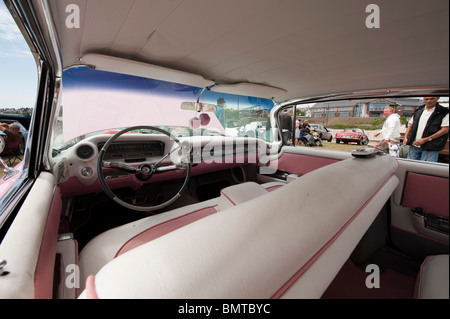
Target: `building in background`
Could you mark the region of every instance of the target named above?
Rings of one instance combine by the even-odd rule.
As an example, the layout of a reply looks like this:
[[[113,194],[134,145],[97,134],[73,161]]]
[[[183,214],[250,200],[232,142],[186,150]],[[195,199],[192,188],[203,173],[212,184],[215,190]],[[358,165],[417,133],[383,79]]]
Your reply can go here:
[[[391,98],[389,99],[374,99],[352,100],[347,100],[330,102],[318,103],[314,104],[310,109],[312,118],[333,117],[383,117],[383,109],[389,106],[394,107],[394,112],[399,114],[401,116],[410,117],[416,108],[423,104],[423,100],[420,98]]]

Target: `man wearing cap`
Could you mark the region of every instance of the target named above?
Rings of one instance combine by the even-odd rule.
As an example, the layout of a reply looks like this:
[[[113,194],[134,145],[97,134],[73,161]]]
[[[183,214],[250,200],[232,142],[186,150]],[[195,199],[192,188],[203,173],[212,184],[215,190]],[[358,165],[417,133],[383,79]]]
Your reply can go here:
[[[226,127],[225,122],[225,112],[224,108],[225,102],[224,98],[220,97],[217,101],[217,105],[215,114],[218,119],[221,123],[224,128]]]

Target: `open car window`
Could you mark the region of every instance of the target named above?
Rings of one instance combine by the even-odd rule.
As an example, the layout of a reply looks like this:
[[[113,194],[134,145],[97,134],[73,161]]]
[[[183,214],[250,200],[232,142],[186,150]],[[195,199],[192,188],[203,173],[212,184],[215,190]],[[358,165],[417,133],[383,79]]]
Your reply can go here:
[[[0,5],[0,45],[1,49],[0,56],[0,171],[0,200],[10,190],[23,173],[24,169],[27,165],[27,161],[24,161],[27,150],[29,133],[31,120],[36,101],[37,89],[38,71],[35,60],[22,34],[2,1]],[[0,225],[2,220],[0,215]]]
[[[387,118],[384,114],[385,108],[391,107],[393,111],[393,117],[398,117],[398,126],[395,133],[398,137],[390,144],[397,144],[394,148],[398,148],[397,158],[416,160],[416,158],[408,158],[410,145],[403,145],[408,127],[412,121],[415,111],[424,107],[424,97],[381,98],[377,97],[357,100],[342,100],[302,104],[295,105],[296,118],[291,117],[293,132],[289,132],[289,140],[284,144],[299,147],[317,147],[323,150],[333,150],[345,152],[351,152],[363,146],[377,149],[383,141],[383,132]],[[447,142],[440,146],[437,162],[449,164],[449,144],[447,135]],[[449,97],[440,97],[436,103],[448,110],[449,104]],[[293,106],[285,109],[285,113],[294,114]],[[308,130],[303,129],[307,124]],[[312,137],[308,139],[309,132]],[[448,126],[448,121],[443,124]]]

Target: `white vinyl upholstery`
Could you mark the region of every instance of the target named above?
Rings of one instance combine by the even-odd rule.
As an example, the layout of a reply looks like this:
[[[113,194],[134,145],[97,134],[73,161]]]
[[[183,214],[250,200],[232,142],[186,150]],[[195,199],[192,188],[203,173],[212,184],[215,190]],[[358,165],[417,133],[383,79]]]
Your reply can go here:
[[[121,246],[131,238],[137,234],[157,225],[165,222],[168,220],[180,217],[190,212],[209,206],[213,207],[217,205],[218,199],[213,199],[208,201],[176,209],[163,214],[159,214],[144,218],[128,224],[112,229],[101,234],[89,242],[82,250],[79,257],[80,275],[81,279],[80,284],[80,291],[84,290],[84,285],[86,280],[89,275],[97,273],[100,269],[110,261],[114,259]]]
[[[119,256],[111,261],[90,278],[90,286],[80,297],[96,296],[102,298],[320,298],[356,245],[391,195],[399,181],[393,174],[397,168],[397,161],[388,155],[369,159],[352,158],[330,165],[307,174],[281,188],[211,215],[142,245]],[[328,194],[326,199],[320,194]]]
[[[231,208],[244,202],[257,197],[267,194],[268,192],[265,187],[253,182],[248,182],[236,185],[222,189],[220,198],[219,198],[217,210],[222,211]]]
[[[80,255],[79,260],[81,283],[81,290],[84,289],[84,285],[88,276],[97,273],[102,267],[115,258],[125,244],[140,234],[165,223],[178,222],[183,225],[184,221],[180,221],[181,217],[209,209],[214,212],[231,207],[267,193],[269,189],[280,187],[285,184],[273,182],[260,185],[253,182],[247,182],[223,189],[220,197],[199,203],[183,207],[161,214],[151,216],[136,221],[110,230],[96,237],[87,244],[83,249]],[[163,233],[168,231],[162,230]]]
[[[420,272],[417,279],[416,286],[416,299],[449,299],[449,255],[435,255],[433,256],[428,256],[424,261],[421,266]]]
[[[39,255],[42,248],[43,237],[47,226],[52,203],[55,191],[55,181],[54,176],[49,173],[41,173],[7,233],[0,246],[0,258],[4,259],[8,262],[5,270],[9,272],[8,275],[0,277],[0,299],[36,298],[35,278],[39,260]]]

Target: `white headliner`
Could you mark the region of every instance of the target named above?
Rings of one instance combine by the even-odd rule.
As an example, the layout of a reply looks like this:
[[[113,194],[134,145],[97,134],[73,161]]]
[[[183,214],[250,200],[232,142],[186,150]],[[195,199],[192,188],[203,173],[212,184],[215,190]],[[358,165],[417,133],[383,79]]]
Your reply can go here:
[[[241,83],[237,88],[243,94],[272,97],[277,101],[367,90],[432,87],[448,88],[449,76],[449,0],[379,0],[375,1],[353,0],[326,1],[308,0],[83,0],[48,0],[61,47],[64,68],[80,64],[78,59],[90,53],[138,61],[172,70],[173,79],[177,79],[177,74],[193,73],[193,84],[210,83],[224,84],[223,89],[230,91],[230,84]],[[366,5],[376,3],[380,9],[380,29],[366,28]],[[66,6],[76,4],[80,7],[81,28],[66,28]],[[147,77],[158,77],[149,71]],[[266,92],[262,86],[269,86]]]

